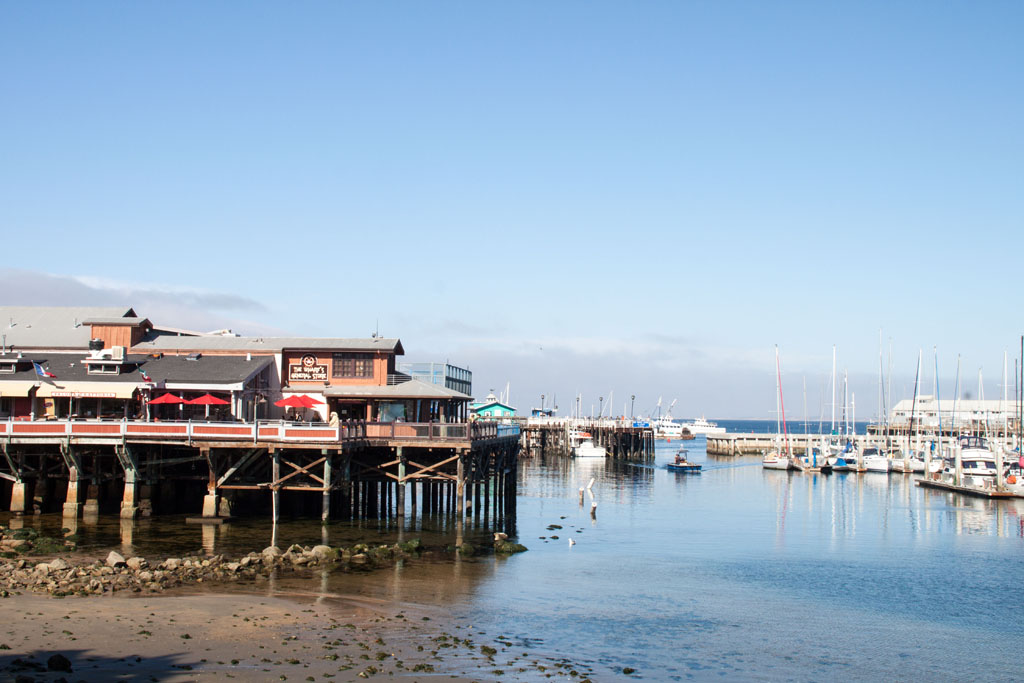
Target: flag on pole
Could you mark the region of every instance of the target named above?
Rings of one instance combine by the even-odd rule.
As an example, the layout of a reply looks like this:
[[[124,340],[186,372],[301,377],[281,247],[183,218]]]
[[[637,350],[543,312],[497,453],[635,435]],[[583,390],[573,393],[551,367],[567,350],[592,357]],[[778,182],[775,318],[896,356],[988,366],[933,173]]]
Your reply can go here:
[[[149,383],[153,383],[153,381],[143,368],[140,366],[138,369],[141,376],[144,382]]]
[[[47,378],[56,378],[56,375],[47,371],[37,362],[33,361],[33,365],[36,373],[39,376]]]

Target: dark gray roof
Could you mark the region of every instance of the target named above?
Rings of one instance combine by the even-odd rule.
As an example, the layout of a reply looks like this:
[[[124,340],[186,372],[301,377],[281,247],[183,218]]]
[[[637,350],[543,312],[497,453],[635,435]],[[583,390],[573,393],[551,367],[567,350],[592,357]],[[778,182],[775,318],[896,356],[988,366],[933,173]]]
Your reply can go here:
[[[84,322],[88,319],[118,319],[126,317],[135,318],[136,314],[131,307],[50,307],[28,306],[0,306],[0,333],[5,336],[8,349],[86,349],[91,336],[91,328]]]
[[[86,366],[83,362],[87,356],[83,353],[64,354],[60,353],[25,352],[16,372],[0,374],[0,381],[48,381],[36,374],[31,361],[36,362],[55,375],[58,381],[109,382],[145,382],[138,368],[142,367],[155,383],[233,384],[243,382],[273,363],[273,359],[255,357],[250,361],[238,356],[204,356],[193,362],[182,356],[166,356],[157,359],[138,354],[128,354],[119,374],[113,375],[88,374]],[[0,360],[12,360],[12,355],[0,356]]]
[[[132,349],[139,351],[190,352],[195,351],[273,353],[285,350],[327,350],[373,352],[386,352],[404,355],[404,350],[399,339],[366,338],[267,337],[209,336],[185,336],[162,334],[153,330]]]
[[[147,359],[143,367],[155,382],[211,384],[211,383],[237,383],[246,381],[265,368],[274,364],[273,358],[255,356],[248,362],[244,356],[217,356],[205,355],[195,360],[189,360],[184,356],[167,356],[157,359]]]

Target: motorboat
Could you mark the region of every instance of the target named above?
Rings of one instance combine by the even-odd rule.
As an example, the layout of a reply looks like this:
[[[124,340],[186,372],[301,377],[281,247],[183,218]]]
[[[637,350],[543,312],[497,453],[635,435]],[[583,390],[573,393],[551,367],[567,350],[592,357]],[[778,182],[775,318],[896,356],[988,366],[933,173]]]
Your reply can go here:
[[[721,434],[726,432],[725,428],[719,426],[715,423],[706,420],[704,416],[682,424],[682,428],[695,435]]]
[[[606,449],[602,446],[595,445],[592,436],[589,432],[581,431],[574,431],[570,433],[570,446],[573,457],[578,458],[602,458],[606,456]]]
[[[876,446],[866,446],[862,452],[862,461],[865,471],[872,472],[888,473],[890,470],[890,460],[882,450]]]
[[[671,471],[692,474],[700,474],[702,466],[699,464],[689,462],[687,458],[687,453],[686,449],[679,449],[672,462],[667,463],[666,467]]]
[[[960,483],[965,485],[989,488],[994,487],[997,471],[995,457],[984,438],[979,436],[960,436],[959,441],[960,456],[962,479]],[[946,463],[943,472],[947,479],[955,481],[956,475],[956,466],[955,461]]]

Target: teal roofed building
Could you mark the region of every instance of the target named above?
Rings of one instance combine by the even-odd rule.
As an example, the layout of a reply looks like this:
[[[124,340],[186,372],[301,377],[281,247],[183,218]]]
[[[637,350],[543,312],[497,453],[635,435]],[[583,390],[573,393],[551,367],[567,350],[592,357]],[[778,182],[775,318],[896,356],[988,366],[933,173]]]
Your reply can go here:
[[[491,392],[483,401],[470,404],[470,413],[480,418],[502,418],[514,416],[516,413],[516,409],[503,403]]]

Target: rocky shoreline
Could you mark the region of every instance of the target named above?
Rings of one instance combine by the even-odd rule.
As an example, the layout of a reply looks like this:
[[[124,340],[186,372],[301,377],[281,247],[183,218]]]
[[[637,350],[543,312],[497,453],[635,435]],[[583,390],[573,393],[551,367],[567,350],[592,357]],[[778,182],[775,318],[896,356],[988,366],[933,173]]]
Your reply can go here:
[[[204,583],[255,581],[283,573],[325,568],[337,571],[364,571],[392,565],[397,561],[417,557],[426,552],[418,539],[392,545],[370,545],[362,543],[347,547],[292,545],[283,551],[275,545],[234,558],[223,555],[173,557],[155,561],[135,556],[126,558],[112,550],[104,560],[76,557],[74,542],[40,536],[32,529],[9,530],[0,526],[0,590],[0,598],[24,591],[46,593],[57,597],[97,595],[116,592],[159,593],[168,589]],[[505,534],[495,534],[493,553],[510,554],[525,551],[525,547],[508,541]],[[466,544],[450,550],[466,555],[476,554],[481,549]],[[36,562],[26,556],[53,555],[63,550],[57,557]]]

